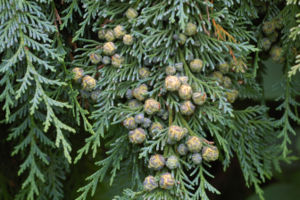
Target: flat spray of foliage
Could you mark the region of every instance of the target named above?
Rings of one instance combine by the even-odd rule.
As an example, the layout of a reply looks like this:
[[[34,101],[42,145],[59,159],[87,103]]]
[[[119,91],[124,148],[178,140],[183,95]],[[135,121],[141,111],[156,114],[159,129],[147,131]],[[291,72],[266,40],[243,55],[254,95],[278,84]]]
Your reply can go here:
[[[141,199],[197,199],[208,200],[207,192],[221,193],[208,181],[215,177],[210,172],[211,164],[204,162],[196,167],[182,158],[180,167],[172,171],[177,183],[171,190],[158,189],[150,192],[144,192],[142,183],[145,176],[150,174],[146,164],[151,155],[159,151],[172,151],[172,147],[166,143],[166,129],[154,140],[148,140],[139,148],[129,143],[127,132],[124,128],[112,129],[112,125],[122,126],[121,122],[127,117],[142,111],[142,106],[135,109],[129,108],[124,100],[126,91],[146,82],[153,88],[148,95],[168,106],[169,121],[185,127],[194,134],[214,141],[220,151],[220,158],[225,170],[229,167],[232,157],[237,156],[247,186],[253,186],[262,200],[264,195],[259,185],[271,178],[274,170],[280,170],[280,160],[290,160],[288,146],[291,142],[290,135],[295,133],[291,123],[300,121],[296,109],[299,105],[295,98],[299,94],[294,76],[299,70],[300,2],[296,0],[282,1],[266,1],[267,7],[262,18],[259,13],[262,6],[255,6],[258,1],[246,0],[226,0],[222,1],[196,0],[169,0],[165,1],[143,0],[118,1],[110,0],[64,0],[60,1],[42,0],[0,0],[0,84],[1,88],[0,101],[6,118],[1,122],[9,124],[10,132],[7,136],[8,142],[14,144],[12,156],[18,155],[21,161],[18,172],[22,179],[19,191],[14,198],[18,200],[54,199],[59,200],[64,199],[64,181],[71,165],[75,165],[86,153],[96,157],[101,146],[109,149],[106,158],[95,162],[97,170],[83,181],[76,200],[84,200],[95,193],[98,183],[109,177],[111,185],[122,168],[131,169],[130,187],[114,199],[118,200]],[[280,105],[277,109],[283,111],[283,116],[277,121],[268,116],[268,107],[264,104],[262,87],[257,78],[261,73],[261,48],[259,44],[262,38],[261,30],[263,23],[279,17],[284,25],[277,41],[282,48],[285,59],[283,78],[277,81],[285,91],[279,99]],[[183,117],[179,111],[178,97],[168,93],[164,96],[159,96],[159,91],[163,86],[165,75],[165,67],[182,61],[185,74],[199,89],[205,90],[210,100],[196,111],[194,115],[188,118]],[[125,58],[124,66],[120,69],[109,67],[99,67],[90,63],[89,55],[104,44],[97,37],[97,32],[104,24],[106,28],[113,28],[117,25],[121,25],[136,38],[132,46],[125,46],[116,41],[119,53]],[[229,60],[234,60],[234,71],[229,73],[234,89],[239,90],[239,100],[254,100],[252,106],[243,105],[236,108],[226,100],[224,89],[216,83],[210,74],[219,64]],[[78,87],[72,80],[71,70],[75,67],[84,68],[85,74],[97,78],[97,89],[101,90],[97,104],[81,96]],[[179,46],[172,36],[183,32],[188,22],[197,24],[198,34],[188,38],[184,46]],[[205,65],[202,73],[196,75],[189,70],[188,61],[190,55],[201,59]],[[76,155],[71,156],[72,144],[69,140],[73,134],[84,134],[86,138]],[[157,62],[151,69],[151,76],[147,79],[141,79],[137,73],[146,60],[152,62],[154,58]],[[123,15],[129,7],[138,10],[138,16],[130,21]],[[168,127],[168,121],[164,125]]]

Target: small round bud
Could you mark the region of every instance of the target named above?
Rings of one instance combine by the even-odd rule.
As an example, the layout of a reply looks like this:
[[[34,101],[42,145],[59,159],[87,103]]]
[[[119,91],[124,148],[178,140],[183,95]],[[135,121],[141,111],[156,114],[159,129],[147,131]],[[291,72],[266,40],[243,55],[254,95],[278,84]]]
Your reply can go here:
[[[223,86],[226,88],[230,88],[232,86],[232,82],[230,78],[228,76],[224,76],[223,81]]]
[[[227,100],[228,102],[233,103],[234,103],[238,96],[238,91],[236,90],[232,90],[228,92],[226,92]]]
[[[226,62],[219,64],[218,67],[219,71],[224,74],[228,73],[230,68],[230,65]]]
[[[163,189],[171,189],[175,184],[175,180],[172,175],[173,174],[167,173],[165,173],[161,175],[160,180],[160,187]]]
[[[263,23],[263,27],[262,28],[263,32],[267,35],[269,35],[274,32],[275,28],[275,24],[271,21]]]
[[[179,40],[179,38],[178,34],[174,34],[173,37],[174,40]]]
[[[176,68],[172,66],[167,66],[166,69],[166,74],[169,75],[175,75],[176,73]]]
[[[163,168],[165,164],[165,159],[162,155],[158,154],[154,154],[156,155],[153,155],[150,157],[148,167],[155,170],[159,170]]]
[[[185,30],[185,34],[189,36],[192,36],[196,34],[197,32],[197,25],[193,23],[189,22],[186,26]]]
[[[105,39],[109,42],[111,42],[115,40],[116,39],[113,31],[111,30],[107,30],[105,34]]]
[[[92,64],[98,64],[101,60],[101,55],[97,53],[91,53],[89,57],[90,57],[90,62],[91,60]]]
[[[160,110],[161,106],[159,102],[151,98],[149,100],[148,98],[145,102],[144,107],[144,111],[149,115],[150,115],[154,114]]]
[[[219,151],[217,147],[213,146],[205,146],[204,148],[203,146],[202,152],[202,156],[204,160],[208,162],[212,161],[216,161],[218,159],[219,155]]]
[[[183,70],[183,63],[181,62],[179,63],[175,63],[175,67],[177,71],[182,72]]]
[[[143,143],[146,138],[146,134],[145,130],[141,128],[136,128],[138,129],[135,129],[129,132],[129,139],[131,143],[135,144],[139,144]]]
[[[145,192],[146,191],[151,191],[157,188],[158,186],[158,184],[155,178],[156,177],[151,176],[147,176],[144,180],[143,184]]]
[[[141,79],[148,78],[150,76],[150,72],[147,68],[143,67],[139,69],[138,72]]]
[[[269,38],[263,38],[260,43],[260,47],[261,46],[263,50],[268,51],[270,48],[272,44]]]
[[[182,84],[184,85],[181,85],[178,91],[179,97],[184,100],[187,100],[191,98],[192,96],[192,90],[191,86],[187,84]]]
[[[123,57],[118,54],[116,54],[112,56],[112,66],[113,66],[117,68],[121,68],[124,61],[124,57]]]
[[[217,71],[216,71],[212,73],[212,77],[219,83],[221,84],[223,81],[223,74],[221,72]]]
[[[201,164],[202,160],[202,157],[200,153],[196,153],[192,154],[192,157],[191,157],[194,164],[196,165]]]
[[[100,90],[96,90],[92,92],[91,95],[91,99],[95,102],[97,102],[98,101],[101,94],[101,91]]]
[[[87,91],[90,91],[95,88],[96,84],[96,80],[92,77],[87,75],[88,76],[84,76],[84,78],[82,80],[82,88]]]
[[[189,101],[186,101],[180,104],[180,110],[181,114],[186,115],[188,116],[193,114],[195,110],[195,106],[193,105],[191,101],[187,100]]]
[[[77,82],[83,77],[84,71],[82,68],[76,67],[72,69],[73,76],[73,80]]]
[[[168,133],[168,138],[173,141],[179,141],[185,137],[187,133],[188,132],[186,128],[183,128],[179,126],[175,125],[171,125],[169,128]]]
[[[128,19],[133,19],[137,17],[138,15],[137,11],[133,8],[129,8],[126,12],[125,14]]]
[[[134,117],[136,123],[138,124],[142,124],[144,120],[144,114],[142,113],[140,113],[136,115],[135,118]]]
[[[126,33],[126,32],[123,26],[119,25],[118,25],[114,28],[113,33],[114,31],[114,36],[119,39],[123,37]]]
[[[118,54],[114,54],[116,55],[112,56],[112,65],[115,67],[120,68],[121,67],[123,62],[124,62],[124,58]]]
[[[129,89],[127,90],[125,95],[128,100],[129,98],[129,100],[133,98],[133,94],[131,89]]]
[[[111,58],[107,56],[104,56],[102,59],[102,63],[106,65],[110,64],[111,62]]]
[[[192,72],[198,73],[202,70],[203,66],[203,64],[202,60],[198,59],[195,59],[191,61],[190,64],[190,68]]]
[[[142,107],[142,103],[139,101],[135,99],[131,99],[128,103],[128,105],[131,109],[135,109],[140,107],[141,105]]]
[[[180,76],[179,79],[180,80],[182,84],[188,84],[188,79],[189,81],[188,76]]]
[[[130,117],[126,118],[123,122],[123,124],[127,129],[132,130],[138,127],[137,126],[137,125],[135,121],[134,117]]]
[[[168,111],[164,110],[166,109],[162,109],[158,112],[158,116],[162,118],[163,120],[167,120],[168,118]]]
[[[187,146],[189,151],[194,153],[199,152],[200,152],[200,149],[201,151],[203,145],[201,139],[199,137],[195,136],[190,136],[192,137],[189,137],[186,143]]]
[[[187,146],[185,144],[181,144],[177,147],[177,151],[180,155],[185,156],[187,154],[188,150]]]
[[[123,37],[123,43],[126,45],[132,45],[133,43],[133,36],[129,34],[125,34]]]
[[[193,102],[197,105],[202,105],[206,102],[207,96],[205,92],[196,92],[195,93],[194,92],[192,96]]]
[[[145,98],[147,94],[148,90],[148,88],[146,84],[143,84],[133,90],[133,96],[137,99],[141,101],[143,101]]]
[[[178,41],[180,45],[184,45],[187,39],[186,35],[182,34],[179,34],[179,38]]]
[[[180,87],[181,83],[178,77],[174,76],[167,76],[165,80],[165,88],[169,91],[177,91]]]
[[[100,40],[104,40],[105,38],[106,30],[102,29],[101,28],[98,32],[98,37]]]
[[[171,156],[167,159],[166,166],[170,169],[172,170],[180,166],[180,164],[178,158],[175,156],[173,155]]]
[[[275,46],[271,49],[270,53],[272,60],[276,62],[279,62],[283,56],[283,49],[281,47]]]
[[[116,50],[116,47],[114,43],[112,42],[106,42],[103,47],[103,53],[106,55],[110,56],[114,54]]]
[[[163,125],[159,122],[155,122],[151,125],[150,130],[150,134],[152,137],[156,136],[157,133],[163,129]]]
[[[151,125],[152,121],[148,118],[144,118],[144,119],[142,123],[142,127],[145,128],[149,128]]]

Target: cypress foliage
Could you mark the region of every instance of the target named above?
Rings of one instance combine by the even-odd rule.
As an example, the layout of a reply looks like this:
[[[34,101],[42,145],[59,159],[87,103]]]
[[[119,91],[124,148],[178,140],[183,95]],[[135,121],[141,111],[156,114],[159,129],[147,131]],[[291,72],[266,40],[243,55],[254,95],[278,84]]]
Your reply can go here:
[[[216,161],[222,163],[224,170],[228,168],[233,157],[237,157],[247,186],[254,188],[260,199],[265,199],[260,185],[270,179],[275,171],[280,171],[280,162],[293,160],[290,154],[291,136],[296,134],[292,124],[300,122],[297,110],[299,103],[297,99],[299,92],[296,77],[300,68],[299,41],[300,27],[300,2],[296,0],[280,1],[239,0],[211,1],[170,0],[166,1],[67,0],[61,1],[41,0],[0,0],[0,83],[1,89],[0,100],[5,117],[2,122],[8,124],[7,143],[15,145],[11,154],[20,161],[19,169],[16,173],[22,181],[14,198],[21,200],[66,199],[64,185],[70,166],[75,167],[80,160],[91,154],[95,162],[96,170],[81,183],[76,200],[85,200],[94,195],[100,182],[108,179],[112,186],[124,168],[130,172],[127,189],[113,199],[174,199],[209,200],[208,193],[222,194],[210,181],[215,177],[210,170]],[[263,87],[264,61],[269,58],[283,65],[283,74],[277,85],[285,91],[275,100],[280,103],[276,110],[283,114],[280,119],[275,119],[269,116],[270,107],[266,105]],[[85,138],[78,147],[72,142],[75,132]],[[98,160],[103,148],[108,149],[105,158]]]

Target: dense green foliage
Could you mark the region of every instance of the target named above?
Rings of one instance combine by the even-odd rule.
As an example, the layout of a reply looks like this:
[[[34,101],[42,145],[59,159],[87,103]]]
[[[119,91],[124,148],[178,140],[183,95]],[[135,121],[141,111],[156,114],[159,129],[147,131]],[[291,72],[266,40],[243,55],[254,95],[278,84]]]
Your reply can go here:
[[[1,89],[0,100],[4,114],[1,122],[6,124],[9,130],[5,144],[14,145],[10,154],[18,159],[19,168],[14,173],[20,176],[17,194],[12,197],[0,189],[0,199],[51,199],[56,200],[65,199],[64,184],[71,167],[75,169],[79,161],[87,157],[95,162],[94,172],[88,176],[78,189],[76,200],[87,200],[90,195],[94,195],[100,183],[109,179],[109,184],[114,186],[117,177],[126,171],[131,174],[126,180],[128,188],[113,199],[196,199],[209,200],[208,193],[222,193],[210,183],[216,177],[209,170],[214,163],[204,161],[196,166],[188,156],[179,157],[180,167],[168,171],[175,177],[175,186],[169,190],[157,189],[148,192],[143,189],[143,180],[147,175],[160,176],[160,172],[155,172],[147,167],[151,155],[158,153],[168,156],[178,153],[174,145],[167,142],[168,127],[174,124],[186,128],[191,135],[200,137],[208,147],[213,144],[219,149],[220,155],[218,160],[225,170],[230,166],[233,156],[237,158],[247,186],[253,186],[260,199],[264,198],[260,185],[272,177],[275,171],[280,171],[280,163],[293,160],[289,146],[292,142],[291,137],[296,134],[294,124],[300,124],[300,119],[297,112],[299,104],[299,84],[296,77],[300,67],[300,20],[300,1],[295,0],[281,1],[238,0],[210,1],[170,0],[166,1],[138,0],[122,1],[106,0],[65,0],[61,1],[41,0],[0,0],[0,83]],[[142,145],[131,144],[128,138],[128,132],[122,124],[124,120],[145,110],[142,105],[134,107],[128,105],[127,91],[142,84],[148,84],[147,97],[157,100],[168,116],[165,120],[157,116],[150,116],[152,121],[160,122],[164,127],[156,137],[148,137]],[[182,63],[183,69],[180,75],[188,77],[188,82],[195,91],[205,92],[208,98],[205,104],[196,107],[192,116],[185,116],[181,111],[181,99],[175,92],[164,92],[167,66]],[[124,60],[121,69],[108,64],[93,64],[90,59],[93,52],[103,55],[103,47],[106,41],[98,38],[98,31],[112,29],[121,24],[134,39],[132,45],[125,45],[122,40],[114,40],[117,50]],[[263,74],[265,69],[263,62],[270,58],[283,66],[283,74],[276,87],[282,87],[284,92],[275,100],[280,104],[276,109],[282,116],[276,120],[268,114],[270,109],[266,103]],[[74,81],[72,70],[76,67],[83,68],[85,76],[97,81],[93,91],[86,91],[86,85]],[[230,71],[223,74],[233,83],[228,87],[213,74],[219,70],[219,64],[229,63]],[[189,64],[195,58],[199,58],[204,63],[200,73],[194,73]],[[137,16],[130,20],[124,13],[130,8],[137,10]],[[186,30],[189,21],[197,25],[197,34],[189,34],[190,29]],[[149,77],[142,77],[138,70],[148,65]],[[187,39],[182,45],[175,36],[186,33]],[[231,100],[229,95],[233,91],[238,91],[238,99]],[[268,22],[277,27],[269,35]],[[83,141],[72,140],[78,133]],[[272,40],[272,47],[267,47],[266,40]],[[103,156],[103,149],[107,150]]]

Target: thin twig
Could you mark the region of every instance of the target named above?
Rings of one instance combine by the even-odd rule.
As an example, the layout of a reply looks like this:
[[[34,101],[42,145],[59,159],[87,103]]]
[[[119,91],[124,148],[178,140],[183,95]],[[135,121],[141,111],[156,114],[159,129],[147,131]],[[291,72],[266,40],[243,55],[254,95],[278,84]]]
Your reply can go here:
[[[206,28],[203,22],[202,25],[202,26],[205,33],[209,36],[210,36],[210,33]],[[201,13],[199,14],[200,16],[201,21],[204,21],[202,16]]]

